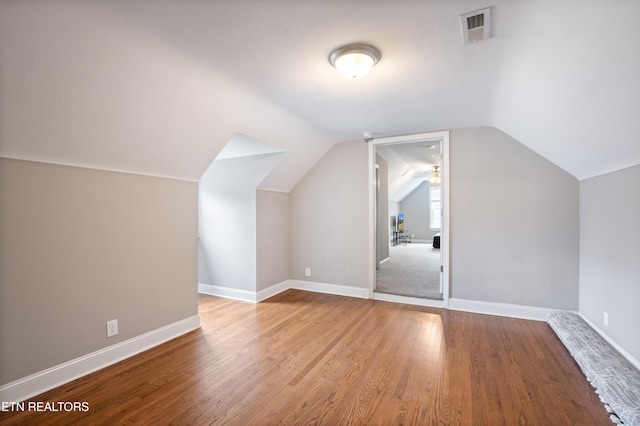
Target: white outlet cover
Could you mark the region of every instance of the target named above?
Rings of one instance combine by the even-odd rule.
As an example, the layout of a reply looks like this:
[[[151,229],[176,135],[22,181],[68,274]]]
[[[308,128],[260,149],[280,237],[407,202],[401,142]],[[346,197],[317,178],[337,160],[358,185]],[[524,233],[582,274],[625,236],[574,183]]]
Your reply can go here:
[[[118,333],[118,323],[117,319],[115,319],[107,322],[107,337],[111,337],[117,335]]]

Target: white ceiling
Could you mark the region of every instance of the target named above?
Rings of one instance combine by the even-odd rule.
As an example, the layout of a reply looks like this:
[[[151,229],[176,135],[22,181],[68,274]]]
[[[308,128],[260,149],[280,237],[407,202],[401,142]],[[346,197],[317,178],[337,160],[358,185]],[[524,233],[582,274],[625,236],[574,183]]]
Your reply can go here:
[[[380,155],[387,163],[388,199],[399,202],[412,192],[423,182],[433,175],[436,166],[440,167],[442,158],[442,145],[440,140],[428,140],[419,142],[393,144],[389,145],[376,145],[376,154]]]
[[[432,171],[434,165],[439,165],[441,161],[442,150],[440,141],[427,141],[423,142],[419,142],[398,144],[390,145],[389,148],[396,152],[399,156],[416,175],[424,175]]]
[[[637,27],[640,17],[640,0],[498,0],[489,3],[478,0],[328,0],[324,1],[262,0],[175,1],[169,0],[91,1],[0,1],[0,152],[2,156],[143,173],[197,180],[229,139],[238,132],[288,151],[286,158],[264,182],[265,187],[288,191],[335,142],[360,139],[364,130],[383,136],[484,125],[497,127],[580,179],[640,163],[640,38]],[[367,42],[379,47],[383,57],[369,75],[359,80],[347,80],[333,69],[326,59],[332,49],[348,42]],[[491,39],[463,46],[459,15],[488,6],[492,7]]]

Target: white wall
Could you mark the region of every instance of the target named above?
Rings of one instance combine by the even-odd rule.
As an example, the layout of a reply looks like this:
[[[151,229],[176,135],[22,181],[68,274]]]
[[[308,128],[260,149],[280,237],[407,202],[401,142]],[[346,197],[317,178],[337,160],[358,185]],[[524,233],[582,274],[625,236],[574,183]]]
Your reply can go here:
[[[637,306],[640,299],[640,165],[580,181],[580,286],[579,309],[582,314],[611,338],[636,359],[640,361],[640,311]],[[608,312],[609,325],[605,327],[603,320],[603,312]]]
[[[197,272],[196,259],[197,217],[197,183],[192,182],[0,158],[0,386],[182,320],[197,315]],[[119,335],[106,338],[106,320],[119,320]]]
[[[199,180],[199,228],[198,279],[199,283],[255,292],[257,287],[257,239],[256,187],[281,159],[282,153],[273,153],[215,160]]]
[[[579,217],[578,180],[496,128],[486,127],[452,130],[450,144],[451,294],[453,298],[550,308],[578,310],[578,259]]]
[[[363,141],[341,143],[334,145],[295,187],[291,193],[291,278],[295,279],[357,287],[368,288],[368,240],[370,233],[368,213],[368,147]],[[312,277],[305,277],[305,267],[311,267]]]
[[[391,221],[390,217],[395,215],[396,219],[396,224],[397,222],[397,216],[399,212],[400,214],[400,203],[396,201],[390,200],[388,205],[389,205],[388,209],[389,221]],[[390,238],[392,238],[392,233],[395,229],[390,229]]]

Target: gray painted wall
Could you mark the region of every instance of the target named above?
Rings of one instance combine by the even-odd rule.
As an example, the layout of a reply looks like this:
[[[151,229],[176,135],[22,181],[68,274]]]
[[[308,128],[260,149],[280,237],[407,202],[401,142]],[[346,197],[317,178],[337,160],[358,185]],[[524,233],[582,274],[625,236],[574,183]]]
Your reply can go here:
[[[257,290],[259,291],[289,279],[290,265],[290,197],[288,193],[259,190],[256,192],[257,214],[257,230],[256,234],[257,244]]]
[[[197,234],[197,183],[191,182],[0,158],[0,385],[10,382],[197,314],[196,238]],[[119,335],[106,339],[106,321],[117,318],[119,322]]]
[[[497,129],[488,127],[452,130],[450,140],[451,296],[456,298],[559,309],[578,310],[578,290],[579,184],[575,178]],[[291,278],[367,288],[367,148],[363,142],[350,142],[335,145],[300,182],[291,193],[292,244],[291,249]],[[304,278],[304,267],[312,267],[312,277]]]
[[[378,207],[377,216],[377,233],[376,237],[377,263],[389,258],[390,233],[391,235],[390,224],[388,194],[388,165],[386,160],[381,156],[376,153],[376,161],[378,173],[378,186],[377,203]]]
[[[588,179],[580,182],[580,286],[579,309],[581,313],[638,360],[640,360],[640,311],[637,306],[640,299],[640,165]],[[603,320],[603,312],[608,312],[609,325],[605,327]]]
[[[370,226],[369,222],[368,191],[368,145],[360,141],[335,144],[295,187],[291,193],[291,278],[295,279],[357,287],[368,288],[368,242]],[[312,275],[305,277],[305,267],[310,267]]]
[[[425,241],[429,242],[438,231],[431,231],[429,227],[430,218],[429,199],[429,183],[423,182],[400,202],[399,207],[400,213],[404,214],[405,229],[411,235],[413,239]]]
[[[463,299],[572,310],[578,310],[579,186],[577,179],[499,130],[489,127],[452,130],[450,141],[451,297]]]

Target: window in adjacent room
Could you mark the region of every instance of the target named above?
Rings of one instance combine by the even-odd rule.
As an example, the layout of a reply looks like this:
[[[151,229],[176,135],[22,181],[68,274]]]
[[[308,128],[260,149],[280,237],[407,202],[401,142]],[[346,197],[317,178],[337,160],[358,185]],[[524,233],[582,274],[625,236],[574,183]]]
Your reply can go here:
[[[441,220],[442,216],[441,211],[441,188],[438,186],[429,186],[429,199],[430,227],[431,230],[440,230],[441,226]]]

